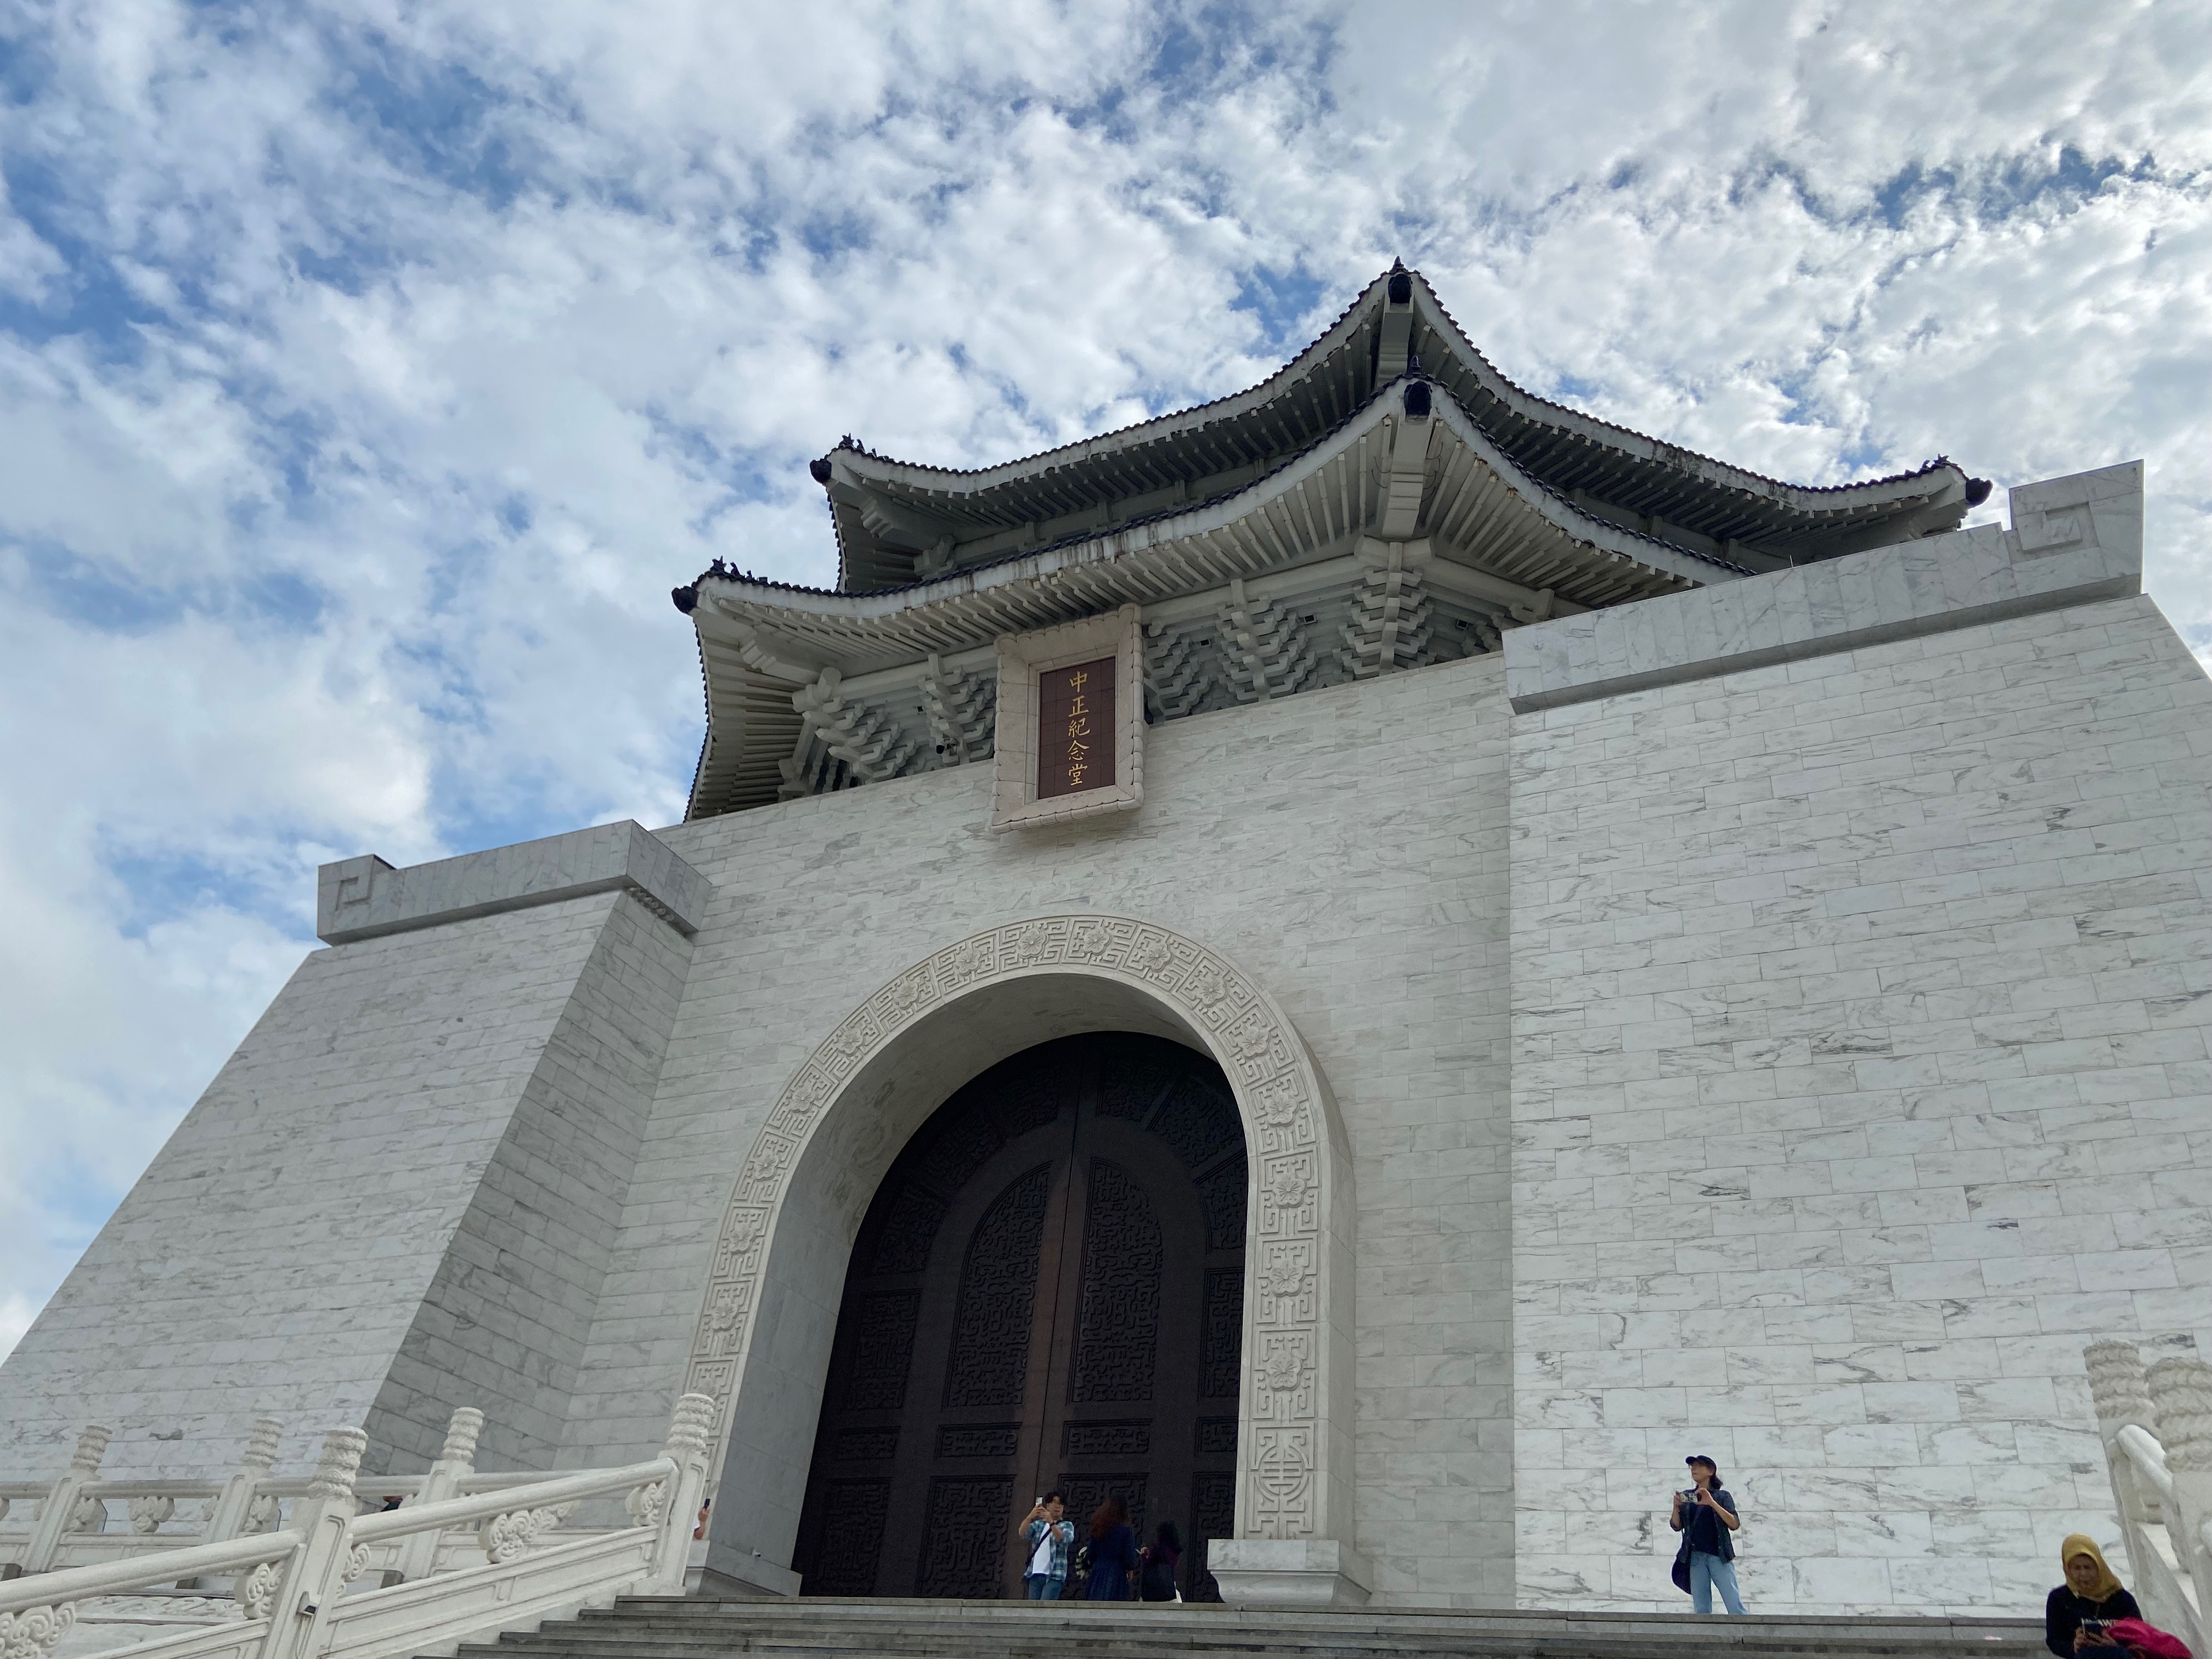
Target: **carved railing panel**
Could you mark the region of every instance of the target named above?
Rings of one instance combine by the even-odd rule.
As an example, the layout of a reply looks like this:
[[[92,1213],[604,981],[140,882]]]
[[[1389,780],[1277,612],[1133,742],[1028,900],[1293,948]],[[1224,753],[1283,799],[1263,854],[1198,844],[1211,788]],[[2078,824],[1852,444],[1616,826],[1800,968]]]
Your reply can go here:
[[[610,1604],[619,1594],[679,1592],[690,1555],[690,1522],[704,1494],[712,1400],[690,1395],[679,1401],[665,1451],[653,1461],[624,1468],[545,1475],[477,1476],[468,1468],[482,1414],[459,1419],[434,1474],[406,1482],[416,1501],[363,1515],[356,1486],[367,1437],[351,1427],[326,1433],[317,1469],[306,1481],[267,1480],[276,1436],[257,1433],[240,1476],[223,1484],[94,1482],[106,1431],[82,1437],[70,1470],[45,1497],[70,1520],[107,1492],[125,1502],[133,1526],[112,1538],[138,1553],[89,1565],[47,1568],[0,1583],[0,1653],[7,1659],[46,1659],[72,1628],[120,1620],[161,1632],[131,1647],[132,1659],[392,1659],[530,1626],[557,1611]],[[201,1543],[160,1532],[180,1495],[207,1494],[210,1527],[237,1526],[241,1536]],[[629,1524],[592,1531],[562,1530],[580,1505],[599,1499],[622,1503]],[[428,1562],[425,1576],[408,1581],[390,1567],[381,1585],[359,1582],[394,1559]],[[500,1488],[424,1500],[423,1492],[449,1490],[463,1482],[505,1481]],[[253,1530],[275,1517],[280,1492],[293,1497],[289,1528]],[[457,1552],[441,1540],[473,1532],[482,1550]],[[199,1586],[198,1595],[148,1595],[182,1584]],[[252,1520],[258,1498],[270,1500],[258,1524]]]

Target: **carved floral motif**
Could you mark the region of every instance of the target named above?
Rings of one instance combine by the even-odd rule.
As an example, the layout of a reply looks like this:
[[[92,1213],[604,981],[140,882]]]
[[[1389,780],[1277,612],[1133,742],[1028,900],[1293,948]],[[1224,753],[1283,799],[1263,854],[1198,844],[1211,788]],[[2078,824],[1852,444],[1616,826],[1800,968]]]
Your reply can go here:
[[[266,1620],[270,1615],[283,1576],[280,1565],[274,1561],[261,1563],[234,1581],[233,1592],[234,1600],[249,1620]]]
[[[666,1482],[656,1480],[635,1488],[625,1497],[624,1508],[635,1526],[646,1528],[658,1528],[665,1513],[667,1499]]]
[[[0,1613],[0,1659],[45,1659],[76,1623],[76,1609],[73,1603],[29,1607],[13,1613]]]
[[[1262,1293],[1272,1297],[1304,1297],[1314,1279],[1312,1270],[1301,1255],[1276,1250],[1256,1270],[1256,1282]]]
[[[542,1538],[555,1531],[576,1506],[573,1504],[532,1509],[520,1509],[494,1516],[483,1522],[479,1532],[479,1545],[493,1564],[506,1564],[528,1554]]]
[[[684,1387],[714,1400],[714,1435],[726,1434],[738,1364],[748,1341],[771,1224],[799,1155],[839,1089],[898,1034],[977,983],[1060,962],[1103,966],[1139,979],[1226,1054],[1253,1152],[1268,1155],[1261,1215],[1271,1254],[1247,1313],[1247,1352],[1258,1356],[1255,1378],[1266,1409],[1267,1429],[1255,1437],[1251,1512],[1242,1529],[1263,1537],[1312,1536],[1318,1524],[1313,1480],[1321,1412],[1311,1358],[1322,1352],[1322,1298],[1313,1294],[1321,1255],[1322,1112],[1297,1042],[1255,984],[1206,947],[1145,921],[1089,915],[1018,921],[959,941],[892,979],[837,1028],[799,1068],[745,1158],[717,1242]]]

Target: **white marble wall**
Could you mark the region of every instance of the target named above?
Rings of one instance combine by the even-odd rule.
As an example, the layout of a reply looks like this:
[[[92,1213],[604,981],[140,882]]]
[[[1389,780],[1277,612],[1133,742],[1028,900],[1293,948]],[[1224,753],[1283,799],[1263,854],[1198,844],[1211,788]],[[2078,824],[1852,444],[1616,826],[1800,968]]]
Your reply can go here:
[[[991,768],[980,764],[659,831],[715,885],[624,1218],[623,1234],[573,1409],[569,1461],[606,1462],[644,1455],[656,1443],[693,1338],[714,1230],[758,1125],[803,1059],[872,990],[939,947],[1007,919],[1091,908],[1155,920],[1214,946],[1260,980],[1297,1024],[1338,1097],[1352,1141],[1358,1200],[1357,1534],[1384,1601],[1510,1601],[1512,1569],[1504,1037],[1504,712],[1500,663],[1492,657],[1160,726],[1148,731],[1142,811],[1031,831],[990,833]],[[789,1549],[787,1521],[747,1516],[769,1559]]]
[[[618,1233],[635,1157],[690,959],[690,945],[658,915],[629,896],[605,905],[605,919],[503,1129],[364,1423],[381,1468],[420,1469],[438,1454],[453,1409],[471,1404],[487,1415],[478,1456],[485,1468],[550,1468],[563,1441],[572,1390]]]
[[[2178,1333],[2212,1340],[2212,684],[2148,600],[2129,597],[1524,714],[1513,738],[1513,1081],[1518,1544],[1523,1601],[1590,1607],[1676,1607],[1665,1501],[1690,1451],[1710,1451],[1746,1510],[1740,1571],[1753,1610],[2036,1609],[2069,1529],[2116,1538],[2080,1352],[2093,1334]]]
[[[327,1427],[368,1424],[376,1431],[370,1468],[421,1468],[457,1404],[486,1408],[485,1467],[550,1464],[629,1172],[629,1161],[688,946],[628,896],[611,892],[312,953],[211,1084],[0,1370],[0,1479],[53,1479],[79,1425],[98,1420],[117,1430],[105,1467],[113,1476],[202,1477],[234,1463],[258,1415],[286,1424],[280,1468],[301,1468]]]

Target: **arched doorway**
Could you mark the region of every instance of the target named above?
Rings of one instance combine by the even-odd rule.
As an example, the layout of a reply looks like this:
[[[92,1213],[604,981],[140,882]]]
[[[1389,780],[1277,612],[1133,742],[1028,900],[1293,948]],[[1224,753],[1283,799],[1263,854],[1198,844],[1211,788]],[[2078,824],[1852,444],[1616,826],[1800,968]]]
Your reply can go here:
[[[1228,1081],[1212,1060],[1173,1041],[1130,1032],[1103,1032],[1048,1042],[998,1064],[959,1089],[915,1133],[884,1176],[854,1239],[793,1562],[808,1594],[994,1597],[1018,1594],[1023,1564],[1012,1526],[1036,1493],[1060,1487],[1079,1518],[1109,1494],[1123,1498],[1145,1539],[1159,1519],[1174,1519],[1186,1540],[1185,1596],[1208,1596],[1202,1540],[1233,1534],[1249,1176],[1243,1130]]]

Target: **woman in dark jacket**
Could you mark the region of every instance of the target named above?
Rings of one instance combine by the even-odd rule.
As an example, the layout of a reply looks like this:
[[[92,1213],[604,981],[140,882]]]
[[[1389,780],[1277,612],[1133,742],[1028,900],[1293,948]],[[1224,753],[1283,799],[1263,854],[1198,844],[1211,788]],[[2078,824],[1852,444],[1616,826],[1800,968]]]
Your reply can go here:
[[[1100,1504],[1091,1518],[1089,1574],[1085,1594],[1087,1600],[1121,1601],[1130,1599],[1130,1579],[1138,1565],[1138,1555],[1126,1505],[1118,1498],[1110,1497]]]
[[[1157,1529],[1156,1542],[1142,1550],[1142,1565],[1139,1577],[1139,1599],[1149,1601],[1172,1601],[1177,1599],[1176,1571],[1181,1553],[1179,1534],[1173,1521],[1162,1521]]]
[[[2051,1590],[2046,1604],[2046,1645],[2058,1659],[2075,1659],[2077,1650],[2116,1646],[2095,1627],[2097,1622],[2142,1618],[2137,1604],[2111,1570],[2096,1543],[2085,1534],[2070,1534],[2062,1543],[2062,1559],[2066,1583]]]

